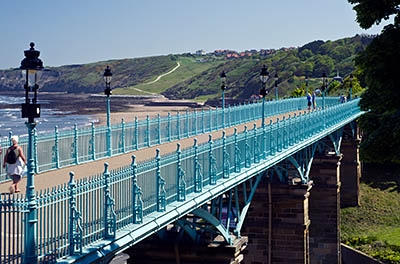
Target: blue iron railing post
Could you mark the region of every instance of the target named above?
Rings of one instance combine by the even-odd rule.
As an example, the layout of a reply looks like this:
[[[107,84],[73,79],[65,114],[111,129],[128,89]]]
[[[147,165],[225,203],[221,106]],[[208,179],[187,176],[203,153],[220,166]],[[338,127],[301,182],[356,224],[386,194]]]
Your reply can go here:
[[[246,124],[244,128],[245,140],[245,166],[246,168],[250,168],[251,164],[251,159],[250,146],[248,142],[248,128]]]
[[[265,125],[265,97],[263,97],[262,100],[262,128],[264,131]]]
[[[78,154],[78,133],[77,124],[75,124],[74,127],[74,155],[75,164],[78,164],[79,163]]]
[[[76,184],[74,180],[74,173],[70,171],[70,180],[68,184],[69,190],[69,206],[70,210],[69,215],[69,230],[68,234],[69,244],[69,255],[72,256],[77,253],[82,254],[83,240],[82,242],[83,230],[81,224],[82,218],[80,213],[76,207]]]
[[[177,112],[177,138],[178,140],[182,139],[180,137],[180,114],[181,113]]]
[[[186,136],[188,139],[189,135],[189,123],[190,125],[189,120],[189,112],[190,111],[186,110],[186,127],[185,125],[186,131]]]
[[[35,173],[38,173],[39,172],[38,155],[38,139],[37,130],[35,126],[34,131],[34,169]]]
[[[196,138],[194,140],[194,172],[195,188],[195,192],[197,193],[202,192],[203,183],[203,179],[201,171],[201,166],[198,159],[198,142]]]
[[[211,133],[212,129],[212,113],[211,106],[209,106],[209,112],[208,110],[209,115],[208,113],[209,119],[209,130]]]
[[[256,123],[254,123],[253,128],[253,148],[254,154],[253,159],[254,157],[254,163],[258,163],[260,159],[259,155],[260,153],[260,152],[257,139],[257,127]]]
[[[146,129],[147,143],[148,148],[150,145],[150,122],[149,115],[147,115],[146,120]]]
[[[110,120],[110,98],[108,94],[107,96],[107,140],[106,138],[107,148],[108,156],[111,157],[112,153],[111,138],[112,134]]]
[[[219,118],[218,113],[219,111],[218,106],[216,106],[215,111],[215,125],[216,123],[215,129],[218,130],[219,128],[218,120]]]
[[[181,163],[181,156],[180,143],[177,143],[177,200],[181,202],[186,200],[186,187],[185,174],[182,168]]]
[[[33,122],[25,122],[28,129],[28,151],[27,174],[26,196],[27,200],[27,210],[25,218],[25,250],[24,248],[25,255],[25,259],[24,263],[38,263],[37,244],[37,226],[38,222],[37,215],[37,203],[35,195],[34,184],[34,160],[33,145],[34,129],[37,123]]]
[[[168,132],[167,130],[168,136],[167,134],[168,138],[168,142],[171,142],[171,128],[172,130],[171,125],[171,115],[169,111],[168,114],[168,126],[167,128]]]
[[[137,151],[139,147],[139,142],[138,127],[138,119],[136,115],[135,118],[134,122],[135,132],[135,144],[136,146],[135,147]]]
[[[158,135],[158,144],[161,144],[161,122],[160,115],[158,112],[157,117],[157,127],[158,131],[157,129]]]
[[[240,149],[238,145],[237,132],[237,128],[234,128],[234,145],[235,149],[234,156],[235,160],[234,163],[234,169],[236,173],[240,172],[241,168],[241,156]]]
[[[11,140],[12,135],[13,135],[11,131],[9,131],[8,136],[9,145],[12,146],[13,144]]]
[[[157,207],[157,211],[160,212],[164,212],[166,209],[166,198],[165,181],[162,177],[161,175],[160,164],[160,159],[161,159],[160,155],[160,151],[157,147],[156,152],[156,193]]]
[[[55,162],[55,166],[57,169],[60,168],[59,155],[59,147],[58,126],[55,126],[55,134],[54,132],[55,138],[54,152]]]
[[[202,107],[201,113],[202,119],[201,124],[202,122],[202,133],[205,133],[205,117],[204,110]]]
[[[125,153],[125,125],[124,118],[122,118],[121,121],[121,143],[122,153]]]
[[[273,131],[272,124],[272,120],[270,120],[269,133],[269,146],[270,152],[269,150],[269,155],[274,156],[275,154],[275,150],[276,142],[273,137]]]
[[[213,145],[212,136],[210,133],[209,138],[209,171],[210,181],[210,185],[215,185],[216,183],[217,175],[216,160],[213,154]]]
[[[137,168],[136,159],[135,155],[132,155],[132,161],[131,165],[132,169],[132,192],[133,190],[132,199],[132,203],[133,209],[132,207],[133,217],[133,223],[135,224],[139,224],[143,222],[143,208],[142,191],[137,182]]]
[[[91,122],[91,138],[90,142],[91,146],[91,152],[92,160],[95,160],[96,159],[95,152],[96,154],[96,150],[95,145],[96,147],[96,143],[95,136],[96,138],[95,129],[94,122]]]
[[[228,126],[230,127],[232,125],[231,122],[231,105],[228,105]]]
[[[199,134],[198,133],[198,117],[197,119],[198,114],[196,110],[194,110],[194,115],[192,123],[193,125],[192,133],[195,135]]]
[[[223,167],[222,165],[223,171],[223,175],[222,175],[224,179],[225,179],[229,178],[230,170],[229,153],[227,152],[226,143],[226,132],[224,131],[222,132],[223,146]]]
[[[114,206],[114,201],[111,197],[110,192],[110,173],[108,169],[109,165],[108,163],[104,163],[104,165],[105,169],[103,174],[104,182],[104,238],[106,239],[110,239],[115,238],[116,232],[116,215],[113,208]]]

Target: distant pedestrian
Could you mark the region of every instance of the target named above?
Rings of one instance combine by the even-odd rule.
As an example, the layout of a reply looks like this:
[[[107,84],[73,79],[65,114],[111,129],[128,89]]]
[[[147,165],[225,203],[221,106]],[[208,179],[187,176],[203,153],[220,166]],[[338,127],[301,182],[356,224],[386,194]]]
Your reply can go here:
[[[7,149],[4,159],[3,168],[5,168],[7,163],[7,176],[10,177],[13,181],[12,185],[10,187],[10,193],[17,192],[21,192],[18,188],[18,183],[20,182],[24,168],[26,165],[26,160],[21,147],[19,146],[18,145],[18,136],[12,136],[11,139],[13,145]]]
[[[308,110],[311,110],[311,100],[312,100],[310,92],[309,94],[308,92],[307,97]]]
[[[316,110],[316,96],[315,92],[313,92],[312,97],[312,101],[313,109]]]

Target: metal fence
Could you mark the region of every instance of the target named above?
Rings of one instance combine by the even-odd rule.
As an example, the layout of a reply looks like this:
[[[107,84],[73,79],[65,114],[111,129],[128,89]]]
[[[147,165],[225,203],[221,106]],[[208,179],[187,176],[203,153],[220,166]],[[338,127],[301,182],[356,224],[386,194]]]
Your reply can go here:
[[[142,223],[144,217],[156,212],[162,212],[166,210],[167,205],[173,202],[184,202],[188,194],[201,192],[205,186],[216,184],[217,180],[229,178],[232,173],[239,173],[255,163],[266,162],[286,150],[292,148],[310,138],[347,120],[353,120],[360,112],[357,100],[330,107],[324,110],[295,115],[289,118],[284,118],[275,123],[268,124],[265,129],[253,127],[239,134],[235,131],[233,135],[213,141],[211,137],[208,143],[198,145],[196,139],[192,148],[181,150],[178,143],[176,152],[161,157],[158,150],[154,159],[137,164],[133,156],[132,164],[110,171],[106,163],[104,173],[75,181],[71,172],[69,183],[36,193],[36,199],[38,208],[37,251],[41,263],[48,263],[65,256],[80,254],[83,248],[101,239],[114,238],[117,231],[129,225]],[[22,227],[22,212],[27,205],[20,196],[9,196],[0,200],[1,212],[1,250],[2,263],[10,263],[12,258],[19,258],[22,253],[24,239],[23,232],[18,230],[18,226]],[[15,216],[15,220],[6,220]]]
[[[177,140],[256,120],[262,118],[262,103],[257,102],[229,106],[224,109],[212,109],[180,113],[174,115],[160,116],[138,120],[136,117],[134,122],[128,123],[123,122],[111,126],[111,154],[116,155],[143,148]],[[79,128],[75,125],[73,129],[59,131],[56,126],[53,133],[38,133],[35,129],[34,146],[35,173],[37,173],[107,157],[108,151],[106,142],[107,134],[107,126],[95,127],[93,123],[91,126]],[[302,97],[282,100],[265,102],[265,117],[302,109],[306,108],[306,100]],[[0,138],[0,147],[4,150],[0,157],[0,164],[4,159],[5,151],[11,143],[11,132],[8,138]],[[338,97],[327,97],[324,102],[328,107],[339,103]],[[21,136],[19,142],[24,152],[27,153],[27,136]],[[7,180],[5,171],[0,165],[0,182]],[[321,105],[323,98],[317,98],[317,105]]]

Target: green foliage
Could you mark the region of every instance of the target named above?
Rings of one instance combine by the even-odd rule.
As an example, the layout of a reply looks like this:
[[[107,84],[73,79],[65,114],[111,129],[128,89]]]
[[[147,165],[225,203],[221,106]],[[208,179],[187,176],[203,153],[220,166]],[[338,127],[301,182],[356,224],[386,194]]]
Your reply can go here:
[[[395,15],[395,24],[399,25],[399,17],[400,11],[399,6],[400,2],[397,0],[348,0],[348,2],[356,5],[352,8],[357,12],[357,21],[362,28],[366,29],[370,28],[373,24],[379,24],[383,19],[388,20],[390,15]]]
[[[400,61],[400,20],[399,16],[400,12],[399,4],[399,0],[347,0],[352,4],[356,4],[353,8],[357,13],[357,21],[363,29],[370,28],[374,23],[378,24],[384,19],[388,19],[390,15],[394,15],[394,23],[385,27],[379,36],[374,39],[367,48],[356,57],[356,64],[360,73],[360,78],[368,87],[361,100],[360,105],[362,109],[369,112],[360,119],[360,124],[366,135],[365,139],[361,147],[361,153],[364,160],[384,163],[385,162],[393,162],[400,163],[400,109],[399,98],[400,98],[398,62]]]
[[[386,263],[399,263],[396,259],[400,254],[400,167],[395,165],[390,165],[364,164],[364,168],[360,186],[360,206],[341,209],[341,241],[369,255],[381,260]]]
[[[372,41],[365,51],[361,52],[356,58],[356,63],[361,73],[361,78],[368,88],[362,96],[360,106],[364,110],[369,112],[361,117],[360,124],[362,128],[366,133],[366,137],[361,147],[361,153],[364,160],[384,163],[385,162],[393,162],[400,163],[400,106],[399,102],[400,94],[400,88],[398,65],[400,58],[400,27],[391,25],[385,27],[382,33]]]
[[[303,87],[299,87],[301,88],[297,88],[291,92],[290,96],[293,97],[300,97],[305,96],[305,91]]]

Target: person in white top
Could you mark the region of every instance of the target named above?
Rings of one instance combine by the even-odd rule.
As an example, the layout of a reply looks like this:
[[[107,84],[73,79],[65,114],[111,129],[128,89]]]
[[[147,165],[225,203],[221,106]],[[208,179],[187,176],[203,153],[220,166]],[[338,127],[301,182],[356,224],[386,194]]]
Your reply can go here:
[[[13,145],[7,149],[6,155],[5,155],[3,164],[3,168],[5,168],[7,163],[7,176],[11,178],[12,178],[13,182],[11,186],[10,187],[10,191],[11,193],[16,192],[20,192],[20,191],[17,186],[21,179],[24,168],[25,165],[26,167],[26,159],[23,153],[23,152],[22,148],[18,145],[18,136],[12,136],[11,139]]]

